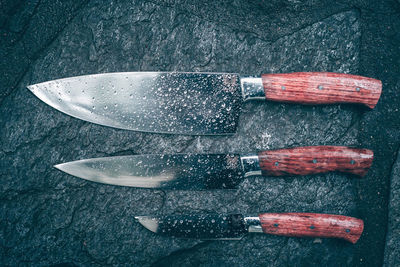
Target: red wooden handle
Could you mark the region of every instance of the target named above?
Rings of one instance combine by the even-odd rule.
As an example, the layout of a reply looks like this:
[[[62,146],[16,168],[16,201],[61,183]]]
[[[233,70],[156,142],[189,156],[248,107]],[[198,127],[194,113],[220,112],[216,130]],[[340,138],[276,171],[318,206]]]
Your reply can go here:
[[[356,243],[362,234],[364,225],[362,220],[348,216],[324,214],[310,213],[265,213],[259,215],[260,220],[263,232],[269,234],[296,237],[317,237],[338,238],[343,239],[352,243]]]
[[[337,171],[350,173],[361,176],[365,175],[372,164],[373,158],[373,151],[366,149],[360,149],[341,146],[310,146],[308,147],[302,147],[265,151],[258,154],[260,166],[263,175],[268,176],[299,175],[303,175],[321,173],[331,171]]]
[[[296,72],[298,73],[274,74],[263,74],[262,78],[266,99],[274,101],[288,102],[292,102],[304,104],[321,104],[344,103],[358,103],[366,105],[370,108],[374,108],[378,101],[381,93],[382,85],[381,81],[375,79],[354,75],[337,73],[321,72]]]

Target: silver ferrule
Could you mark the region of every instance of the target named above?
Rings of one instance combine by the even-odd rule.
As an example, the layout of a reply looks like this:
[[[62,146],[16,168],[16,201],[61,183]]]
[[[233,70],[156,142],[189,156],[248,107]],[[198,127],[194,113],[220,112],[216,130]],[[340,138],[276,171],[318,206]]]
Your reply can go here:
[[[248,230],[248,232],[261,233],[263,232],[260,221],[259,217],[245,217],[244,220],[246,226]]]
[[[240,79],[243,98],[244,100],[245,101],[253,99],[265,99],[264,86],[263,88],[262,80],[261,78],[249,77],[241,77]]]
[[[242,168],[244,173],[244,177],[259,175],[261,175],[261,169],[259,163],[259,159],[258,155],[254,154],[248,154],[246,155],[242,155],[240,156]]]

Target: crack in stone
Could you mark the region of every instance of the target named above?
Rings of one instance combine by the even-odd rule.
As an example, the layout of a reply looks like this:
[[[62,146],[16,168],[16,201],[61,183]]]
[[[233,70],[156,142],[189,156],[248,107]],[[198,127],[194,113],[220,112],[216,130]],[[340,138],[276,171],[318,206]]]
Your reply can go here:
[[[40,57],[41,53],[47,49],[59,36],[64,30],[74,19],[79,13],[79,10],[83,8],[89,1],[84,2],[81,6],[78,6],[76,10],[74,16],[72,16],[68,22],[67,20],[63,27],[52,36],[49,41],[45,43],[43,47],[36,51],[32,58],[26,55],[28,60],[32,61],[26,66],[22,72],[18,74],[19,78],[14,84],[9,92],[5,93],[0,100],[0,109],[2,105],[2,104],[5,100],[7,98],[18,88],[18,86],[30,69],[34,62],[35,61]],[[23,47],[25,48],[25,44],[26,43],[22,42]],[[24,53],[26,53],[25,50],[24,48]]]
[[[333,143],[337,143],[342,140],[347,136],[350,131],[354,129],[357,124],[358,124],[358,132],[360,129],[359,130],[360,125],[360,122],[362,118],[362,114],[360,113],[358,113],[352,112],[352,115],[350,125],[347,127],[346,128],[344,132],[335,139],[334,138]]]
[[[267,40],[259,36],[259,34],[255,32],[249,31],[247,30],[248,32],[253,34],[255,38],[267,44],[273,44],[286,37],[289,37],[315,24],[320,23],[329,18],[334,16],[354,10],[354,8],[343,8],[341,10],[323,17],[318,20],[305,24],[300,27],[296,28],[291,32],[283,35],[276,39],[271,40]],[[187,13],[200,19],[206,22],[215,23],[217,24],[218,21],[211,20],[198,15],[197,13],[191,12],[187,10],[183,10],[182,13]],[[226,28],[233,30],[229,25],[226,25],[226,23],[220,22],[221,26],[222,25]],[[157,6],[163,6],[162,4],[151,1],[147,1]],[[165,6],[169,8],[173,8],[175,6],[166,5]]]
[[[200,249],[201,249],[208,246],[212,241],[200,241],[200,242],[189,248],[184,248],[177,250],[176,250],[152,263],[150,266],[154,267],[161,266],[172,265],[175,258],[186,257]]]
[[[42,0],[38,0],[38,1],[31,15],[30,14],[29,23],[27,23],[19,34],[18,38],[16,39],[16,43],[17,42],[21,41],[24,35],[28,29],[30,24],[31,19],[32,21],[32,17],[34,17],[37,13],[37,11],[40,5]]]
[[[394,260],[390,261],[390,258],[395,257],[389,255],[389,249],[394,249],[387,244],[389,244],[389,238],[388,240],[389,233],[391,226],[392,226],[390,221],[396,221],[396,219],[390,219],[392,216],[396,216],[391,214],[391,209],[390,209],[393,203],[391,198],[392,196],[392,191],[388,195],[387,205],[388,215],[388,221],[384,237],[385,243],[384,255],[383,258],[384,266],[389,263],[389,264],[393,262],[393,261]],[[392,179],[394,171],[395,166],[400,156],[400,145],[398,145],[394,159],[394,160],[391,165],[390,171],[391,175],[389,176],[391,179],[389,183],[389,191],[391,191],[392,185],[393,183]],[[397,238],[392,239],[399,240],[398,236]],[[394,236],[395,234],[396,233],[392,234]]]

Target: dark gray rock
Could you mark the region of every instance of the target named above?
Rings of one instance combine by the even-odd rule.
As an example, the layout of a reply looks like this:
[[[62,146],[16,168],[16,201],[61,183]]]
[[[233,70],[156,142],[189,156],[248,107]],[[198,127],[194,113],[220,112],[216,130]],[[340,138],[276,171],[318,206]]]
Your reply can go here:
[[[364,230],[365,234],[358,246],[358,250],[355,257],[360,265],[367,264],[373,266],[382,265],[385,246],[384,238],[387,230],[388,198],[390,187],[390,177],[400,141],[400,99],[399,95],[400,85],[400,69],[395,67],[399,65],[400,55],[399,43],[400,39],[399,31],[400,27],[400,5],[393,1],[384,1],[375,5],[363,0],[360,18],[362,33],[362,39],[360,51],[360,74],[377,78],[382,80],[383,86],[381,98],[373,112],[364,113],[360,120],[359,143],[375,151],[373,167],[365,178],[355,183],[357,194],[357,208],[359,213],[364,220],[365,225]],[[383,14],[376,9],[385,5],[392,5]]]
[[[360,11],[347,4],[321,1],[317,4],[311,1],[269,1],[265,3],[214,1],[202,2],[101,1],[39,2],[32,6],[8,4],[6,19],[0,19],[1,31],[11,34],[16,31],[19,35],[0,49],[7,60],[0,67],[8,76],[1,84],[0,149],[0,265],[48,265],[57,264],[82,265],[189,265],[218,266],[233,265],[303,266],[313,265],[346,266],[360,264],[360,259],[376,266],[383,262],[383,249],[379,251],[362,243],[373,238],[378,247],[383,247],[386,225],[380,221],[387,210],[371,207],[376,202],[385,203],[387,194],[384,174],[389,173],[395,149],[378,148],[384,136],[378,122],[390,117],[385,110],[398,108],[389,97],[384,97],[375,111],[349,105],[315,106],[291,105],[267,102],[249,102],[244,105],[237,133],[232,136],[201,137],[140,133],[109,128],[81,121],[63,114],[44,104],[25,88],[28,84],[70,76],[102,72],[163,70],[235,72],[245,75],[258,75],[262,73],[300,71],[330,71],[359,74],[361,69],[369,76],[383,79],[378,67],[366,72],[373,60],[369,53],[366,58],[359,52],[374,50],[362,38],[362,34],[375,35],[366,29]],[[337,173],[300,177],[272,178],[249,178],[236,190],[220,191],[167,191],[117,187],[87,182],[52,169],[53,164],[87,158],[116,155],[148,153],[182,153],[250,152],[298,145],[349,145],[373,147],[379,158],[388,157],[388,163],[379,164],[360,182],[351,176]],[[174,213],[239,212],[249,216],[261,212],[286,212],[290,211],[334,213],[366,218],[366,231],[357,246],[339,240],[290,238],[249,234],[240,241],[215,241],[181,240],[158,236],[133,221],[134,215],[158,215]],[[367,205],[360,200],[369,192],[367,188],[379,189],[382,194],[368,197]],[[393,80],[387,79],[384,91],[394,96]],[[371,226],[376,216],[380,231],[374,232]],[[393,134],[387,138],[395,147],[398,143]],[[366,131],[376,138],[372,142]],[[369,7],[363,1],[359,7]]]
[[[400,241],[400,205],[399,207],[400,199],[400,153],[398,153],[397,159],[393,167],[391,178],[391,187],[389,201],[389,210],[388,229],[386,239],[384,266],[396,266],[400,265],[400,249],[399,245]]]
[[[40,1],[36,0],[28,1],[2,1],[0,16],[0,34],[2,37],[0,40],[0,56],[2,60],[0,63],[0,69],[5,70],[0,77],[0,85],[2,90],[0,92],[0,102],[16,88],[18,84],[29,68],[31,63],[35,61],[39,56],[40,52],[47,48],[74,16],[77,10],[88,1]]]

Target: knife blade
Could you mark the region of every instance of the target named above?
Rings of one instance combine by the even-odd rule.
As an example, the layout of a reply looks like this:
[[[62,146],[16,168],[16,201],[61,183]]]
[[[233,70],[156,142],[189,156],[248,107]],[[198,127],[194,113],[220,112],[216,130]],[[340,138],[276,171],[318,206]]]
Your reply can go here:
[[[108,73],[73,77],[45,82],[28,86],[31,91],[41,100],[60,111],[77,118],[102,125],[124,129],[148,132],[175,134],[193,134],[198,135],[231,134],[236,130],[243,101],[257,99],[308,104],[357,103],[373,108],[376,104],[380,96],[382,84],[379,80],[354,75],[322,72],[275,74],[264,74],[261,78],[241,77],[237,74],[219,73],[159,72],[128,72],[124,73]]]
[[[109,157],[79,160],[56,165],[54,166],[60,170],[83,179],[108,184],[125,186],[151,188],[200,190],[211,189],[233,189],[248,176],[258,175],[271,176],[296,175],[303,175],[321,173],[331,171],[338,171],[350,173],[360,176],[364,176],[373,162],[373,151],[366,149],[361,149],[338,146],[309,146],[265,151],[252,154],[186,154],[164,155],[138,155]]]
[[[155,233],[166,236],[180,238],[190,238],[206,240],[238,240],[248,233],[262,233],[292,237],[312,237],[335,238],[343,239],[352,243],[356,243],[360,237],[363,231],[363,221],[356,218],[340,215],[323,214],[313,213],[262,213],[255,217],[246,217],[240,214],[213,214],[169,215],[156,217],[150,216],[136,216],[135,219],[142,225],[149,230]]]

